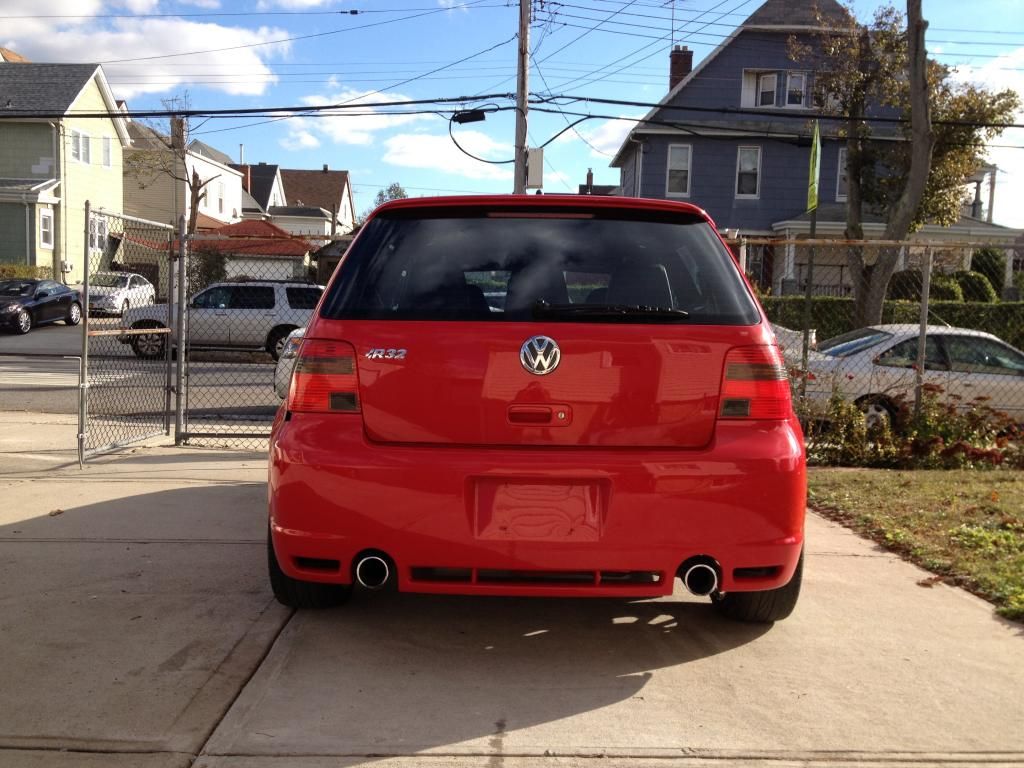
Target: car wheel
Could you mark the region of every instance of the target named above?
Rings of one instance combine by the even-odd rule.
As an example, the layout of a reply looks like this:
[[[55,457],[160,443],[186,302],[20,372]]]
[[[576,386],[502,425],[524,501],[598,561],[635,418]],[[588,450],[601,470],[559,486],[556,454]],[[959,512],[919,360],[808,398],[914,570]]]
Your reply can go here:
[[[282,571],[278,562],[271,537],[268,530],[267,547],[269,577],[274,597],[283,605],[298,609],[324,609],[342,605],[349,599],[352,589],[350,585],[329,584],[303,581],[291,578]]]
[[[858,405],[864,413],[866,426],[869,430],[885,428],[892,430],[895,422],[896,410],[892,403],[884,397],[868,397],[859,401]]]
[[[276,362],[283,352],[288,335],[297,328],[294,326],[287,326],[274,329],[268,336],[266,350]]]
[[[120,316],[123,318],[130,307],[130,303],[129,300],[125,299],[122,304],[120,310]]]
[[[82,312],[81,305],[77,302],[73,302],[70,306],[64,321],[67,326],[76,326],[82,321]]]
[[[26,310],[21,310],[17,315],[15,325],[15,330],[21,334],[26,334],[31,330],[33,323],[31,314]]]
[[[132,349],[138,357],[146,359],[157,359],[163,357],[166,343],[166,334],[161,334],[154,333],[150,334],[141,334],[133,336],[131,342]]]
[[[804,553],[802,551],[797,566],[792,578],[788,584],[778,589],[748,592],[734,592],[712,597],[713,603],[722,614],[731,619],[745,622],[770,623],[787,618],[795,608],[801,590]]]

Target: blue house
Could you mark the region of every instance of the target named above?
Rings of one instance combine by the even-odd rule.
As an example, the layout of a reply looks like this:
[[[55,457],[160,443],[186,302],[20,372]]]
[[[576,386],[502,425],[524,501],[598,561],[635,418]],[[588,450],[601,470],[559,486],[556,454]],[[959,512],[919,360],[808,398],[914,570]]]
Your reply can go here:
[[[749,237],[789,240],[808,235],[810,222],[806,207],[813,116],[818,110],[813,98],[815,74],[790,58],[790,37],[812,46],[823,28],[845,26],[849,13],[835,0],[768,0],[693,68],[693,51],[677,44],[670,54],[669,93],[634,126],[610,164],[620,169],[621,195],[689,201],[707,210],[720,230]],[[836,138],[836,124],[823,121],[817,235],[827,237],[841,236],[845,228],[845,141]],[[802,264],[795,248],[752,248],[747,268],[760,283],[778,293],[802,283]],[[966,216],[954,227],[925,226],[919,234],[930,239],[972,240],[1015,237],[1018,232]],[[837,256],[835,265],[824,264],[821,254],[814,280],[827,293],[846,294],[850,287],[844,259]],[[864,235],[878,238],[884,229],[884,217],[865,212]],[[878,139],[885,129],[875,129]]]

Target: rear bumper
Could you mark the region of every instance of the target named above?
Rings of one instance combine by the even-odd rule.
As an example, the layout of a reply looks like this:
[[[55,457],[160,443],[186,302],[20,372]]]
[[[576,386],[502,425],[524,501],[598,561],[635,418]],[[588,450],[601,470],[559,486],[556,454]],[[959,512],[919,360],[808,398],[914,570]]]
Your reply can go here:
[[[366,550],[382,551],[394,559],[399,590],[437,593],[568,596],[589,595],[657,596],[671,593],[677,568],[691,556],[710,556],[720,564],[722,591],[769,590],[789,583],[802,548],[806,495],[805,461],[801,432],[795,420],[787,423],[753,422],[719,424],[712,444],[701,450],[651,451],[588,449],[453,448],[370,444],[365,438],[360,416],[295,414],[286,422],[281,408],[270,443],[269,506],[272,539],[282,570],[294,579],[351,584],[354,558]],[[495,532],[495,486],[533,489],[585,489],[587,512],[574,523],[543,516],[518,527],[525,535]]]

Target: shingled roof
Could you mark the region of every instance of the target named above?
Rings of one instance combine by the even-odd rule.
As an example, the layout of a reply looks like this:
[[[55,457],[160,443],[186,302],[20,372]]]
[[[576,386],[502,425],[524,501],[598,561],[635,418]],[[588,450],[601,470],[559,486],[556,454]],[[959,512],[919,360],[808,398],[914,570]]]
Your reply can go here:
[[[791,28],[831,26],[841,26],[849,23],[850,18],[847,10],[835,0],[768,0],[748,17],[740,27],[762,26]]]
[[[7,114],[28,113],[31,117],[36,113],[47,115],[64,115],[98,69],[98,64],[52,64],[20,63],[15,66],[0,66],[0,108]]]
[[[232,165],[234,161],[229,155],[197,139],[190,141],[188,147],[189,151],[223,165]]]
[[[321,208],[327,211],[341,212],[343,208],[344,193],[348,178],[348,171],[331,171],[326,169],[320,170],[281,169],[281,176],[288,205]]]

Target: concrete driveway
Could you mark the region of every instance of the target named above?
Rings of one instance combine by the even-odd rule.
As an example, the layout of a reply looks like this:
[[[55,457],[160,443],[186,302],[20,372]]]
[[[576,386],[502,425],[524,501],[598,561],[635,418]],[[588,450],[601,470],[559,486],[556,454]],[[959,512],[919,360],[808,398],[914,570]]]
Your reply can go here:
[[[727,623],[705,604],[682,597],[655,601],[476,599],[389,594],[359,595],[340,611],[292,614],[272,601],[265,580],[263,461],[259,455],[151,447],[97,460],[80,473],[56,451],[27,452],[24,443],[7,440],[0,454],[0,766],[199,766],[203,768],[449,767],[602,766],[767,766],[1024,765],[1024,627],[995,618],[989,605],[954,588],[918,586],[926,574],[814,515],[809,520],[805,591],[794,617],[770,627]],[[0,414],[0,433],[16,428]]]

